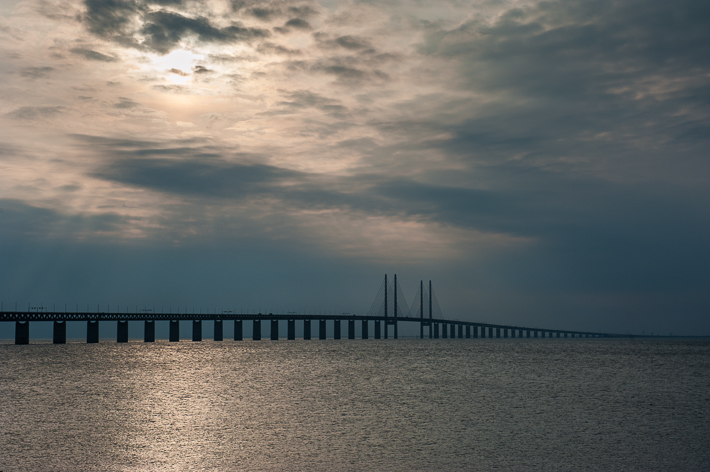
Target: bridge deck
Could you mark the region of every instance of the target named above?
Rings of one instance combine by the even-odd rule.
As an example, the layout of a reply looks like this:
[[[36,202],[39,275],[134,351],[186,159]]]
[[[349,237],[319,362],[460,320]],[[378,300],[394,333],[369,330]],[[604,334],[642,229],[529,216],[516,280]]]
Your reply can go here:
[[[108,312],[6,311],[0,311],[0,321],[10,322],[19,321],[110,321],[183,320],[187,321],[194,320],[335,320],[346,321],[350,320],[359,321],[412,322],[427,325],[431,323],[462,326],[550,333],[555,333],[580,336],[609,337],[621,336],[615,334],[542,328],[484,323],[449,319],[438,319],[415,317],[393,317],[343,314],[339,315],[278,313],[260,314],[239,314],[235,313],[207,314],[187,313],[119,312],[112,313]]]

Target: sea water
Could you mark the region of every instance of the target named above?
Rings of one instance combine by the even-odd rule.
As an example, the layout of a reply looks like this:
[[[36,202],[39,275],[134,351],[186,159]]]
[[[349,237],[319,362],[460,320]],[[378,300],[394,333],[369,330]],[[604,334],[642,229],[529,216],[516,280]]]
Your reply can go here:
[[[561,339],[251,341],[125,343],[0,345],[0,471],[135,471],[152,470],[185,471],[462,471],[493,470],[516,471],[581,470],[710,471],[710,340]]]

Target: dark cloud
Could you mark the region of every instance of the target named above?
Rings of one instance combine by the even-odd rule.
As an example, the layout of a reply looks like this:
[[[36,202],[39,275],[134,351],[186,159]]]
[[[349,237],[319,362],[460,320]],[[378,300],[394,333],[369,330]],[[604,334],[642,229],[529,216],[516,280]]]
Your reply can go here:
[[[18,120],[36,120],[46,118],[52,118],[65,111],[65,107],[59,106],[42,106],[38,107],[30,106],[21,107],[7,114],[8,117]]]
[[[115,108],[123,109],[127,109],[134,108],[140,106],[140,104],[128,98],[123,97],[119,97],[119,101],[112,106]]]
[[[338,58],[325,61],[320,61],[314,64],[310,67],[310,71],[328,74],[336,77],[337,83],[345,85],[361,85],[368,82],[379,83],[390,80],[389,75],[380,70],[369,70],[348,65],[348,61],[343,58]]]
[[[277,18],[287,17],[305,19],[315,16],[319,14],[318,10],[312,6],[300,1],[292,2],[288,0],[231,0],[232,9],[236,12],[240,12],[246,14],[263,21],[271,21]]]
[[[202,162],[155,159],[134,159],[117,162],[97,173],[97,177],[155,190],[183,195],[206,197],[243,198],[258,196],[267,196],[273,187],[287,178],[297,176],[298,173],[267,165],[218,162],[206,163]]]
[[[334,37],[326,33],[321,32],[317,32],[312,35],[319,47],[331,49],[334,48],[342,48],[353,51],[365,49],[372,49],[372,44],[369,39],[357,36],[349,35]]]
[[[168,71],[168,72],[182,76],[189,76],[189,74],[178,69],[174,68],[173,68]]]
[[[173,85],[155,85],[151,86],[152,89],[157,90],[163,92],[171,93],[184,94],[190,93],[190,89],[186,86],[171,84]]]
[[[199,65],[193,67],[193,72],[196,74],[204,74],[213,73],[214,71],[203,66]]]
[[[117,60],[115,57],[103,54],[93,50],[81,48],[74,48],[69,51],[76,55],[82,56],[86,59],[95,61],[110,62],[116,62]]]
[[[300,109],[303,108],[316,108],[326,112],[342,112],[347,111],[347,108],[342,105],[339,100],[331,99],[310,91],[304,90],[290,92],[282,91],[283,95],[288,100],[277,103],[277,106]]]
[[[276,28],[280,32],[287,32],[292,29],[301,30],[311,30],[312,28],[309,22],[303,19],[299,18],[292,18],[285,23],[282,28]]]
[[[54,68],[47,66],[41,67],[31,67],[23,69],[20,73],[21,76],[30,78],[34,79],[39,78],[43,78],[48,77],[51,72],[54,71]]]
[[[681,136],[693,137],[690,128],[705,130],[710,124],[703,109],[710,103],[710,85],[699,77],[710,75],[710,31],[704,25],[710,17],[710,7],[693,1],[671,4],[660,2],[616,2],[610,0],[590,3],[581,1],[561,2],[543,2],[530,7],[510,10],[490,25],[474,19],[453,30],[436,32],[421,46],[421,52],[458,62],[462,80],[466,87],[477,92],[507,97],[507,103],[496,100],[494,105],[479,111],[486,116],[470,126],[467,132],[470,136],[478,132],[495,133],[499,141],[511,144],[525,136],[534,136],[539,146],[525,152],[538,151],[551,155],[580,152],[579,145],[585,148],[602,143],[589,140],[591,134],[613,131],[628,136],[614,152],[627,151],[634,138],[637,142],[654,141],[657,147]],[[578,149],[564,148],[562,140],[571,144]],[[644,117],[657,116],[651,123]],[[511,113],[510,106],[515,106],[515,113]]]
[[[262,7],[254,7],[246,10],[246,13],[252,16],[261,20],[269,21],[273,18],[281,15],[281,11],[279,9]]]
[[[137,15],[145,10],[145,6],[135,1],[129,0],[83,0],[86,8],[85,14],[81,17],[83,22],[91,33],[103,38],[113,40],[126,45],[132,44],[131,30]]]
[[[246,27],[237,23],[224,28],[217,28],[211,25],[207,18],[191,18],[172,12],[161,10],[146,13],[143,18],[145,22],[140,32],[145,36],[145,45],[151,49],[162,53],[166,53],[175,48],[184,36],[191,33],[196,34],[201,41],[222,43],[235,42],[248,42],[257,38],[264,38],[269,36],[269,32],[265,29]]]
[[[289,56],[300,55],[303,53],[299,50],[293,49],[269,42],[263,42],[257,47],[257,51],[261,53],[270,54],[282,55]]]
[[[309,18],[318,15],[319,11],[312,7],[308,5],[301,5],[299,6],[289,6],[286,11],[289,15],[298,17],[299,18]]]
[[[82,19],[88,30],[98,36],[124,45],[141,49],[145,48],[164,54],[175,48],[182,39],[188,35],[196,35],[199,41],[221,43],[246,42],[270,36],[269,30],[247,27],[237,22],[222,28],[215,27],[208,18],[190,16],[167,9],[151,10],[146,4],[133,1],[111,0],[105,2],[98,0],[85,0],[86,12]],[[178,6],[181,2],[170,2],[170,5]]]

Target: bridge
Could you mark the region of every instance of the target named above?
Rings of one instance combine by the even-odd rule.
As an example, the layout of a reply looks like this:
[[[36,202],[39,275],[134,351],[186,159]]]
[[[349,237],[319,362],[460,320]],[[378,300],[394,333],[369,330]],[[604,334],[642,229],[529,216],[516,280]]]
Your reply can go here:
[[[270,340],[281,340],[280,324],[286,324],[286,340],[296,340],[296,322],[302,323],[302,339],[312,340],[312,322],[318,322],[318,339],[326,339],[327,323],[333,324],[333,339],[343,339],[343,325],[347,325],[347,339],[356,339],[356,324],[360,325],[360,339],[369,339],[371,325],[374,339],[398,338],[399,323],[414,323],[419,325],[420,338],[440,339],[457,338],[566,338],[616,337],[621,335],[605,333],[551,329],[484,323],[443,318],[430,280],[427,288],[421,280],[411,306],[406,301],[395,274],[393,284],[389,283],[386,275],[368,315],[355,315],[347,313],[326,315],[322,314],[271,313],[246,314],[227,311],[209,314],[181,313],[157,313],[151,309],[121,312],[85,311],[48,311],[42,307],[30,307],[26,310],[0,311],[0,321],[15,322],[15,344],[30,344],[30,322],[43,321],[53,322],[53,344],[66,344],[66,326],[69,321],[87,322],[86,343],[98,343],[100,322],[117,322],[117,343],[128,342],[128,322],[144,322],[144,342],[155,342],[155,321],[169,321],[169,341],[177,343],[180,339],[180,321],[192,321],[192,341],[202,341],[202,322],[207,320],[214,321],[214,341],[223,341],[224,321],[234,321],[234,341],[244,340],[244,322],[252,322],[252,340],[262,340],[262,322],[270,323]]]

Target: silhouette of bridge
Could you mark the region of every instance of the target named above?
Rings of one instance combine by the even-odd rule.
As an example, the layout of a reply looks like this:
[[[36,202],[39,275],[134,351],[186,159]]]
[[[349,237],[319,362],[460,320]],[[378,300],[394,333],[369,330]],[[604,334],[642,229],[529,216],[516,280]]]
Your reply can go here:
[[[184,313],[157,313],[151,309],[121,312],[66,312],[48,311],[43,307],[30,307],[23,311],[0,311],[0,321],[15,322],[15,344],[30,344],[30,321],[53,321],[53,344],[66,344],[66,327],[68,321],[87,321],[87,343],[99,343],[99,322],[104,321],[117,321],[117,342],[128,342],[128,321],[144,321],[144,342],[155,342],[155,321],[169,321],[169,341],[176,342],[180,340],[180,321],[192,321],[192,341],[202,341],[202,321],[214,321],[214,341],[222,341],[224,321],[234,321],[234,341],[244,340],[244,322],[252,322],[252,340],[262,340],[262,322],[270,322],[270,340],[281,340],[280,322],[286,321],[286,340],[296,340],[296,320],[303,324],[302,339],[312,340],[312,322],[318,322],[318,339],[326,339],[327,323],[332,321],[333,339],[343,339],[343,324],[347,324],[347,339],[356,339],[356,324],[360,324],[360,339],[369,339],[372,325],[374,339],[388,339],[391,335],[397,340],[399,323],[419,323],[420,338],[440,339],[457,338],[564,338],[616,337],[621,335],[616,334],[539,328],[444,319],[430,280],[427,288],[422,280],[410,306],[407,302],[395,276],[391,285],[386,274],[368,315],[338,314],[317,314],[275,313],[241,314],[228,311],[208,314]]]

